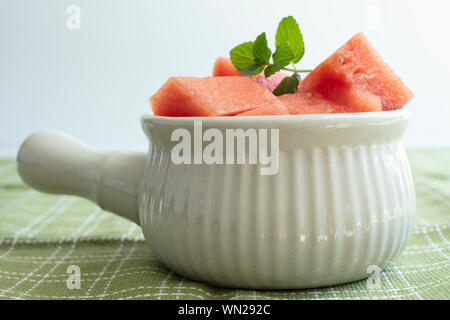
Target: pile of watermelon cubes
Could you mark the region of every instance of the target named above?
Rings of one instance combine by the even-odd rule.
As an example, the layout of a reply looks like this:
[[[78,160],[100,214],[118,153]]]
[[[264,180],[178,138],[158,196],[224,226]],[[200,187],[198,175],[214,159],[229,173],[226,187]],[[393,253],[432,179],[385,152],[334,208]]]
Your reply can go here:
[[[385,111],[400,109],[413,98],[413,94],[373,47],[363,33],[358,33],[305,77],[294,94],[285,94],[277,97],[272,92],[287,75],[283,70],[265,79],[264,73],[254,76],[242,76],[228,58],[217,58],[213,70],[213,76],[204,78],[186,77],[171,77],[149,100],[155,115],[177,117],[216,116],[252,116],[339,113]]]

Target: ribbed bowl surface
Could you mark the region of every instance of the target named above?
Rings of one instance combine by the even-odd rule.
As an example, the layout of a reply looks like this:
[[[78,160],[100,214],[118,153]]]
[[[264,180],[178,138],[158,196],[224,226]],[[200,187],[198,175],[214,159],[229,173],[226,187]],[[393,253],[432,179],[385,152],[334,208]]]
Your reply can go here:
[[[260,175],[259,165],[176,165],[172,163],[169,144],[163,143],[167,135],[159,124],[142,122],[150,140],[150,151],[140,199],[140,220],[146,238],[156,256],[166,265],[177,273],[188,278],[227,287],[281,289],[327,286],[362,279],[371,275],[370,266],[382,267],[402,251],[413,231],[415,211],[415,192],[408,161],[401,139],[408,117],[403,112],[384,121],[369,123],[357,119],[346,126],[341,121],[328,128],[322,123],[284,127],[276,123],[271,127],[280,126],[280,161],[278,174],[269,176]],[[362,126],[370,132],[355,136]]]

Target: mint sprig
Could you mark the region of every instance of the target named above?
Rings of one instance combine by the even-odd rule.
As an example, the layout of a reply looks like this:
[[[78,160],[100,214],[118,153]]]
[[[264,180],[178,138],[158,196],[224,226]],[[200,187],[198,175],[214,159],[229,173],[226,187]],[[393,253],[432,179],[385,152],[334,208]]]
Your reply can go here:
[[[312,71],[299,69],[294,65],[302,59],[305,51],[302,33],[295,19],[291,16],[282,19],[278,26],[275,39],[276,50],[273,54],[267,43],[266,33],[264,32],[259,35],[254,42],[246,42],[237,46],[230,51],[230,58],[234,66],[241,71],[244,76],[260,74],[264,69],[264,74],[266,78],[281,70],[294,72],[290,77],[286,77],[273,92],[276,96],[288,93],[295,93],[301,78],[299,73],[304,73]],[[287,68],[288,64],[293,67]]]

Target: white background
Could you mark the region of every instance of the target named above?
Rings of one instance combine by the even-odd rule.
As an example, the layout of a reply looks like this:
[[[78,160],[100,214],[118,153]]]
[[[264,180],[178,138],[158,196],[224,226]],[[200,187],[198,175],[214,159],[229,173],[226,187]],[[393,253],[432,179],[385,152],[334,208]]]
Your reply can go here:
[[[349,0],[331,1],[317,0],[269,1],[265,0],[249,1],[242,0],[224,1],[204,0],[200,1],[172,0],[123,1],[99,0],[43,1],[2,0],[0,10],[0,155],[14,156],[22,140],[29,134],[39,129],[54,129],[64,131],[98,147],[146,150],[146,143],[139,124],[140,115],[150,111],[148,99],[171,75],[209,76],[215,56],[227,56],[230,49],[241,42],[251,40],[264,30],[273,39],[277,24],[282,17],[292,14],[299,22],[306,42],[306,54],[298,67],[313,68],[358,31],[363,31],[388,62],[415,93],[417,97],[407,106],[413,115],[406,137],[407,147],[435,147],[450,146],[450,108],[449,104],[450,84],[450,0]],[[81,8],[81,30],[70,30],[66,28],[67,7],[74,4]]]

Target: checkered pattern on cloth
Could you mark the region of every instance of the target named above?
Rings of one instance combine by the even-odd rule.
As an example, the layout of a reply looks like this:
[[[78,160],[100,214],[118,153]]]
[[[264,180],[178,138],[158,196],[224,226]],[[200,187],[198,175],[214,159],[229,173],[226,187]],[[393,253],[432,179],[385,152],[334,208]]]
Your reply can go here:
[[[88,201],[74,197],[47,195],[31,190],[23,184],[17,174],[15,161],[9,160],[0,160],[0,299],[356,299],[450,299],[450,150],[416,150],[409,153],[417,190],[417,225],[413,236],[404,252],[382,271],[380,288],[368,288],[365,280],[335,287],[308,290],[262,291],[223,289],[191,281],[178,277],[158,262],[145,242],[138,226],[112,214],[103,211]],[[67,289],[66,281],[68,277],[67,269],[68,265],[78,265],[81,270],[81,289]]]

